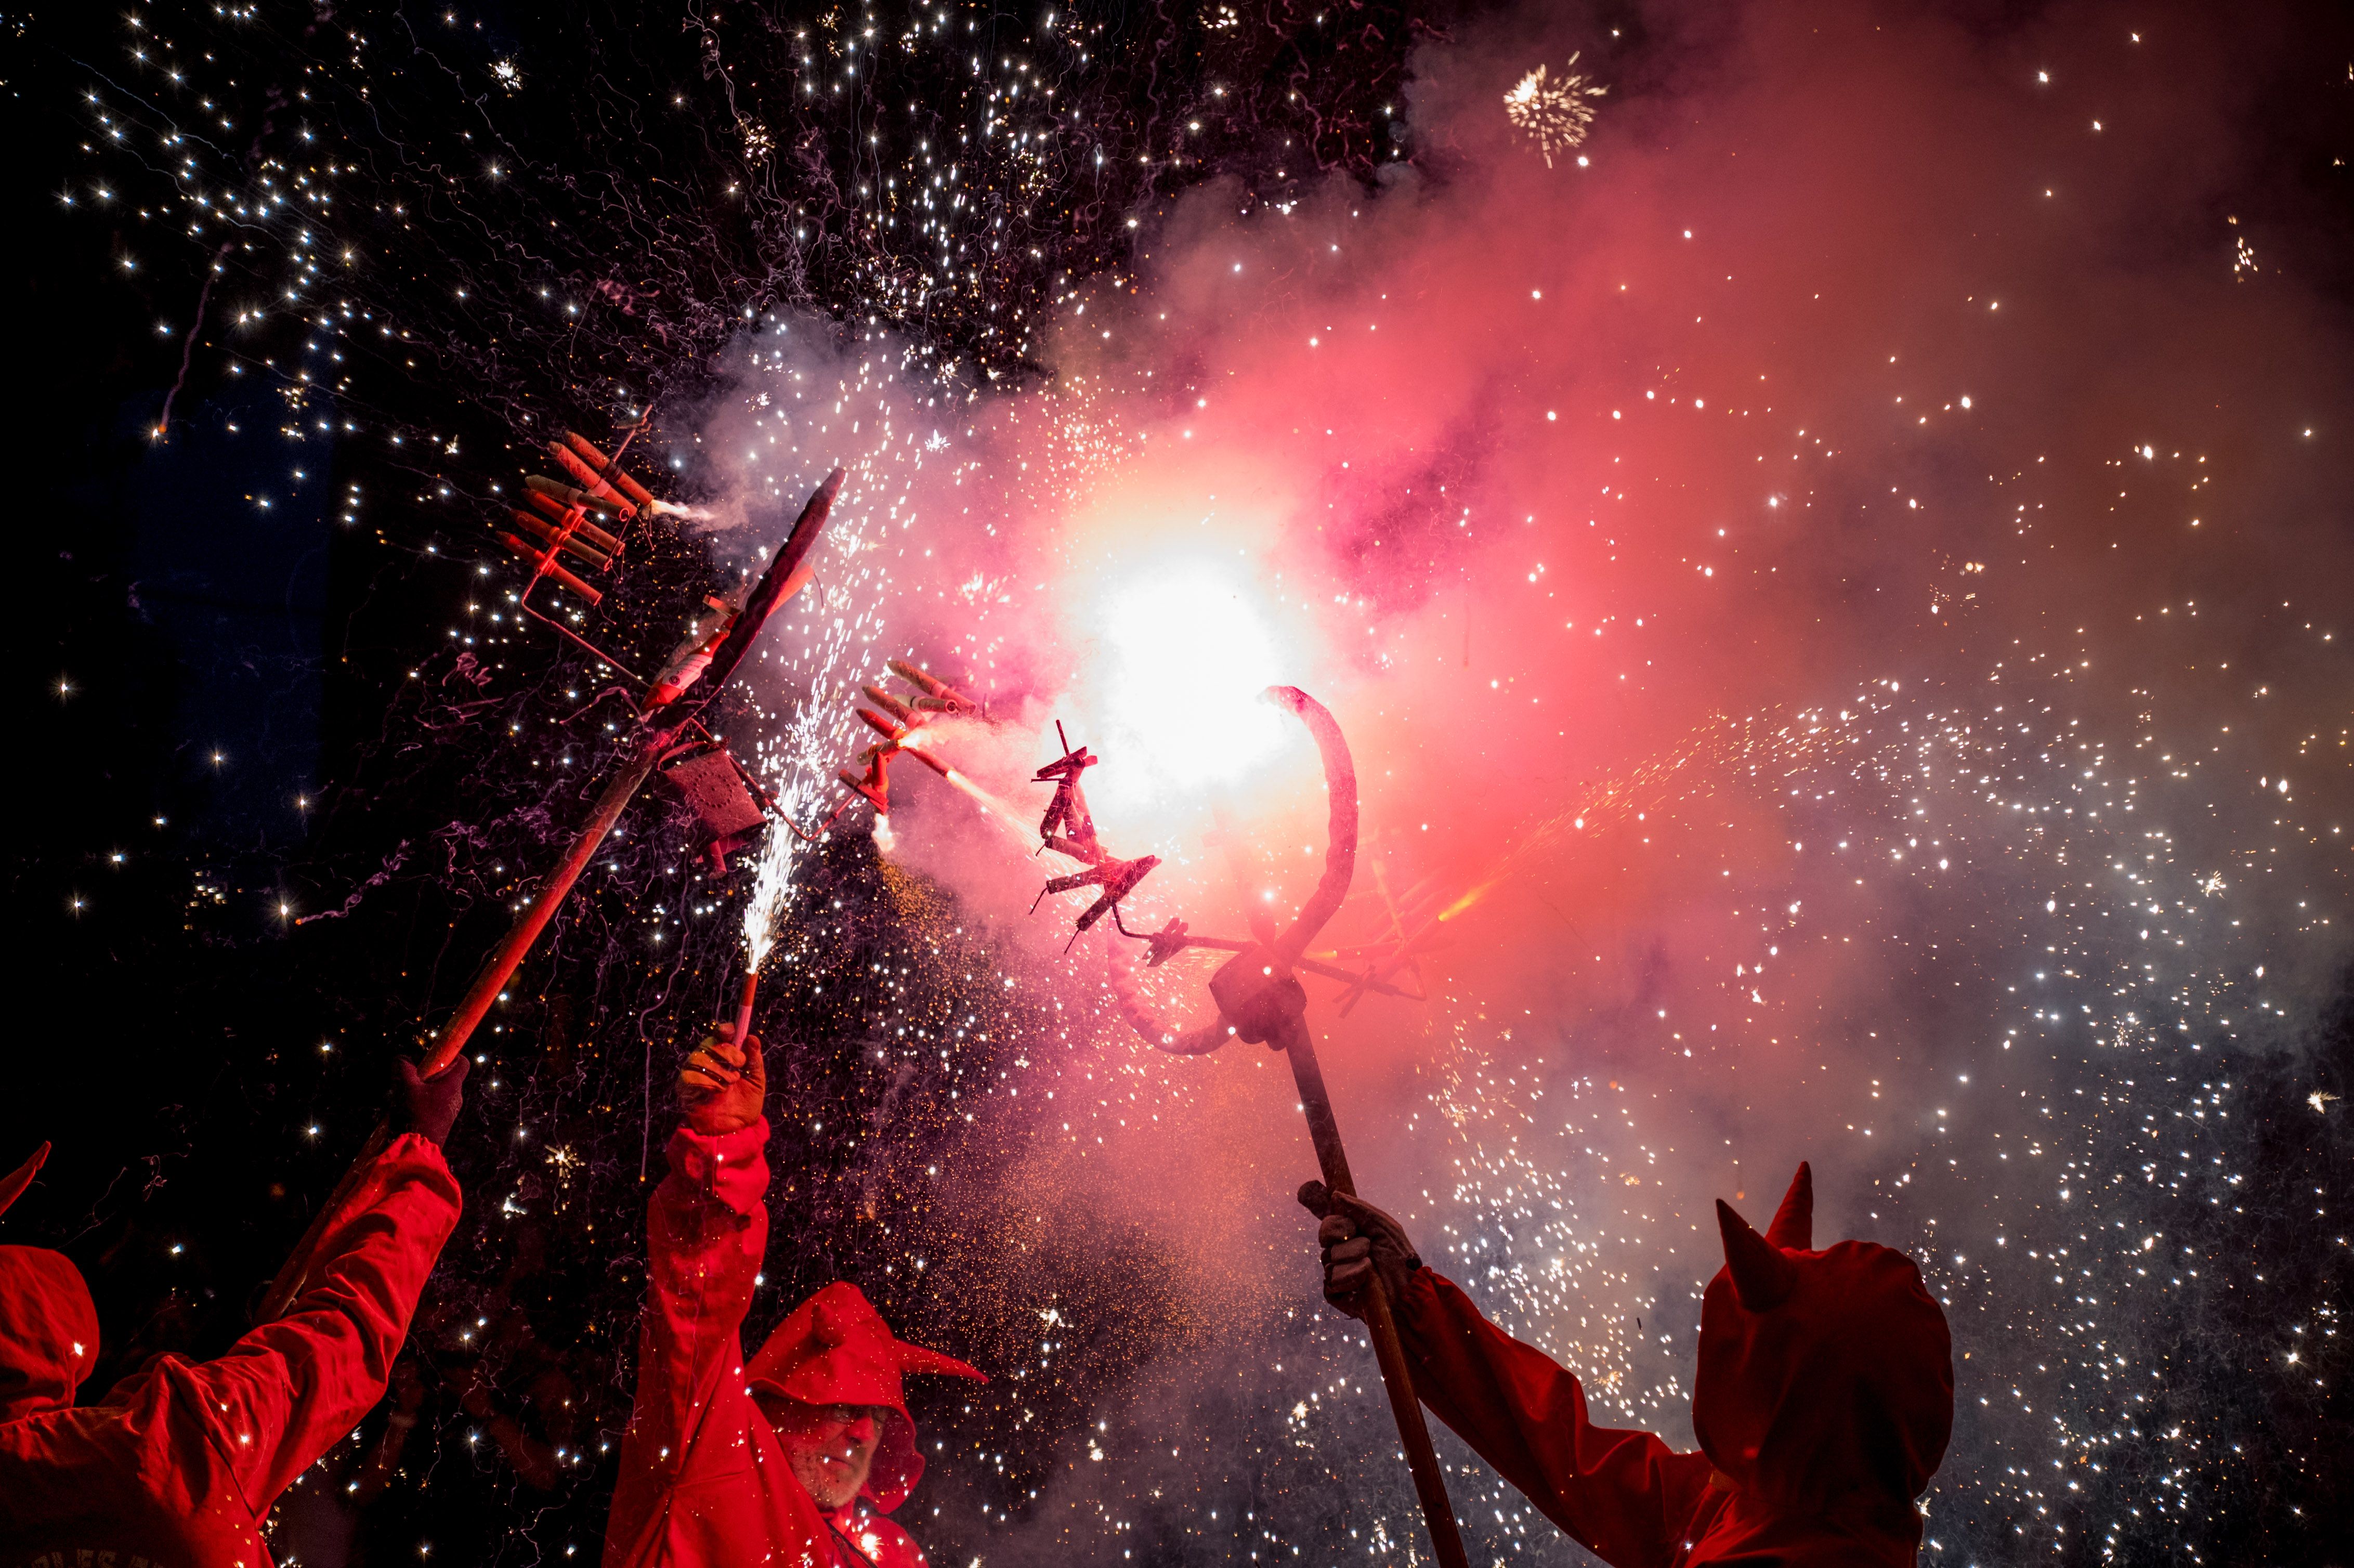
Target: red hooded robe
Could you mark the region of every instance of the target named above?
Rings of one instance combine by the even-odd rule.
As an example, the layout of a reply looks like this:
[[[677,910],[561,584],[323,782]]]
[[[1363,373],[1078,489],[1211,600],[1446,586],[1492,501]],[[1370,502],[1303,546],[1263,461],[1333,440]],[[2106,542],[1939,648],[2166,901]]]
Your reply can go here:
[[[1430,1408],[1562,1529],[1615,1568],[1697,1568],[1700,1564],[1800,1565],[1811,1568],[1895,1568],[1914,1563],[1920,1537],[1919,1498],[1941,1460],[1951,1428],[1953,1382],[1948,1327],[1908,1256],[1853,1240],[1811,1251],[1811,1175],[1804,1164],[1764,1238],[1721,1202],[1718,1213],[1728,1261],[1704,1292],[1692,1417],[1702,1453],[1677,1453],[1653,1434],[1592,1425],[1578,1380],[1544,1355],[1491,1326],[1458,1288],[1426,1266],[1414,1273],[1395,1314],[1419,1394]]]
[[[642,1320],[636,1398],[606,1537],[603,1568],[922,1568],[923,1555],[912,1539],[884,1515],[903,1500],[924,1469],[900,1380],[906,1370],[982,1377],[968,1364],[897,1340],[855,1287],[838,1281],[801,1303],[746,1367],[740,1335],[767,1247],[767,1122],[716,1137],[680,1127],[668,1144],[669,1171],[648,1206],[650,1286]],[[863,1496],[830,1515],[821,1510],[791,1469],[775,1432],[751,1395],[755,1388],[811,1403],[888,1406]]]
[[[99,1324],[88,1288],[69,1259],[42,1248],[0,1246],[0,1566],[33,1568],[270,1568],[260,1528],[276,1499],[296,1477],[352,1430],[381,1396],[421,1289],[460,1213],[460,1193],[438,1147],[413,1133],[391,1139],[320,1241],[305,1284],[284,1317],[252,1329],[218,1359],[197,1364],[166,1354],[118,1383],[101,1404],[74,1407],[73,1393],[96,1364]]]

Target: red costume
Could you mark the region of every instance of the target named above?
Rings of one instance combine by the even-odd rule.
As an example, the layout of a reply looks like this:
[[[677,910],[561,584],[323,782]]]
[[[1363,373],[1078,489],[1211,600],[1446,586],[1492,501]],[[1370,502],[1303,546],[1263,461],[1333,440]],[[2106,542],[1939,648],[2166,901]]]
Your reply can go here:
[[[95,1366],[99,1340],[95,1307],[77,1268],[62,1255],[35,1247],[0,1246],[0,1564],[20,1568],[269,1568],[260,1526],[285,1487],[350,1431],[380,1398],[422,1287],[460,1213],[460,1192],[434,1141],[406,1133],[390,1139],[319,1242],[305,1286],[284,1317],[251,1329],[223,1357],[199,1364],[164,1354],[116,1384],[101,1404],[73,1407],[74,1391]]]
[[[1717,1207],[1728,1263],[1705,1291],[1692,1411],[1702,1453],[1676,1453],[1652,1433],[1593,1425],[1576,1377],[1489,1323],[1458,1288],[1425,1266],[1413,1272],[1395,1316],[1424,1403],[1553,1521],[1614,1568],[1694,1568],[1700,1564],[1910,1565],[1916,1560],[1921,1520],[1914,1503],[1940,1463],[1951,1428],[1953,1382],[1947,1324],[1908,1256],[1882,1246],[1850,1240],[1811,1252],[1811,1176],[1804,1164],[1764,1238],[1722,1202]]]
[[[681,1126],[668,1145],[669,1171],[649,1203],[649,1289],[642,1324],[636,1399],[606,1538],[604,1568],[726,1568],[763,1563],[787,1568],[921,1568],[925,1558],[912,1539],[885,1517],[917,1482],[924,1467],[903,1395],[903,1371],[982,1376],[963,1362],[897,1340],[853,1285],[831,1284],[793,1311],[746,1367],[739,1336],[766,1251],[767,1122],[711,1136]],[[790,1467],[776,1432],[752,1397],[755,1388],[814,1404],[887,1406],[864,1491],[847,1507],[822,1512]]]

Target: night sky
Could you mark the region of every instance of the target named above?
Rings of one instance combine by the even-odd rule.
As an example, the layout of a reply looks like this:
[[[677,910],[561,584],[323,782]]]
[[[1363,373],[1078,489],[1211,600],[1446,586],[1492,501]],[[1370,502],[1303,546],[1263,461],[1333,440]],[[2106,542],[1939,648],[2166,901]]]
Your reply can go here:
[[[714,724],[792,820],[812,832],[842,804],[858,685],[909,657],[987,705],[927,732],[963,790],[901,758],[886,830],[858,802],[812,845],[779,827],[718,873],[673,795],[648,790],[492,1015],[450,1154],[468,1200],[407,1352],[419,1423],[366,1509],[282,1520],[277,1550],[315,1561],[539,1563],[597,1551],[629,1395],[643,1229],[678,1057],[737,991],[756,887],[778,895],[758,1026],[771,1042],[772,1251],[749,1335],[837,1277],[992,1383],[913,1390],[932,1470],[899,1516],[939,1563],[1422,1561],[1412,1493],[1361,1332],[1323,1307],[1297,1185],[1314,1167],[1283,1065],[1255,1046],[1172,1057],[1139,1035],[1207,1019],[1201,955],[1130,976],[1141,948],[1038,888],[1062,863],[1030,856],[1057,722],[1103,758],[1087,785],[1107,845],[1163,859],[1123,916],[1239,937],[1246,906],[1287,916],[1321,870],[1324,801],[1305,736],[1254,694],[1296,683],[1331,706],[1357,755],[1366,839],[1335,962],[1428,927],[1396,997],[1310,1005],[1360,1182],[1492,1317],[1582,1375],[1598,1415],[1690,1443],[1691,1348],[1720,1196],[1762,1224],[1798,1160],[1815,1164],[1819,1231],[1907,1249],[1947,1308],[1958,1358],[1955,1442],[1927,1499],[1924,1562],[2342,1563],[2354,1005],[2348,869],[2354,828],[2354,26],[2337,6],[1031,5],[154,6],[6,19],[16,340],[13,698],[24,754],[7,860],[22,1012],[0,1161],[58,1145],[5,1238],[64,1247],[91,1279],[106,1336],[90,1397],[155,1350],[217,1354],[367,1131],[393,1055],[439,1022],[582,817],[628,722],[610,669],[517,610],[529,575],[495,538],[553,435],[578,429],[686,513],[637,528],[578,629],[625,669],[655,665],[709,594],[753,573],[831,466],[849,471],[810,589],[778,616]],[[1588,1560],[1445,1433],[1438,1439],[1475,1562]],[[330,1490],[387,1430],[381,1409],[304,1484]]]

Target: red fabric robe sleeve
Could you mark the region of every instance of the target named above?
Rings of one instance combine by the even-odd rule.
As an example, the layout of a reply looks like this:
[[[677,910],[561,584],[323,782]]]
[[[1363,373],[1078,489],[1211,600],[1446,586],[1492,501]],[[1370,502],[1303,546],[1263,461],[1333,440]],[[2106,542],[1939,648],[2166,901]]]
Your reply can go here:
[[[265,1513],[293,1479],[349,1433],[382,1397],[422,1289],[461,1213],[461,1193],[437,1145],[413,1133],[393,1138],[371,1167],[342,1223],[322,1240],[304,1287],[285,1316],[248,1331],[220,1358],[184,1368],[256,1516]]]
[[[834,1555],[825,1523],[787,1464],[746,1385],[740,1335],[768,1245],[766,1124],[713,1137],[681,1127],[667,1144],[668,1171],[648,1209],[648,1291],[642,1319],[635,1399],[606,1537],[606,1568],[658,1564],[692,1568],[832,1563]]]
[[[459,1215],[460,1193],[437,1147],[409,1134],[392,1139],[369,1166],[338,1221],[321,1237],[305,1286],[286,1317],[249,1330],[219,1359],[196,1365],[168,1355],[114,1386],[101,1404],[59,1408],[0,1425],[0,1561],[153,1563],[189,1568],[252,1568],[268,1561],[260,1526],[277,1497],[380,1399],[420,1292]]]
[[[1601,1427],[1590,1423],[1579,1380],[1542,1352],[1506,1335],[1485,1319],[1463,1291],[1426,1266],[1414,1274],[1395,1315],[1417,1392],[1426,1405],[1558,1526],[1615,1568],[1663,1568],[1676,1562],[1712,1520],[1723,1495],[1707,1489],[1711,1464],[1702,1453],[1679,1454],[1650,1432]]]
[[[709,1407],[726,1378],[740,1384],[741,1331],[766,1251],[769,1222],[764,1202],[769,1175],[764,1151],[769,1129],[765,1119],[736,1133],[709,1138],[681,1127],[667,1145],[670,1171],[649,1207],[650,1298],[642,1326],[641,1372],[631,1435],[652,1452],[651,1467],[673,1477],[678,1473],[694,1414]]]

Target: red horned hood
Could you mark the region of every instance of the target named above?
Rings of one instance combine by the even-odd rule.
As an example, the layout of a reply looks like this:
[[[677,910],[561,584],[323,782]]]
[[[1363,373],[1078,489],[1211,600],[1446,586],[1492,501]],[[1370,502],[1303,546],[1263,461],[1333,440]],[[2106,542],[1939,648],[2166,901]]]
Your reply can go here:
[[[1803,1516],[1858,1510],[1918,1533],[1913,1504],[1940,1464],[1951,1430],[1953,1385],[1949,1331],[1943,1313],[1906,1255],[1870,1243],[1845,1241],[1811,1251],[1811,1172],[1804,1163],[1764,1237],[1722,1201],[1717,1204],[1727,1263],[1705,1290],[1693,1407],[1695,1433],[1712,1463],[1743,1489],[1777,1511]]]
[[[71,1405],[78,1386],[95,1368],[99,1345],[99,1321],[90,1292],[76,1266],[60,1253],[40,1248],[0,1245],[0,1423]]]
[[[77,1267],[61,1254],[40,1248],[0,1245],[0,1424],[71,1404],[78,1385],[94,1370],[100,1340],[95,1306]],[[50,1150],[46,1141],[19,1168],[0,1178],[0,1212],[5,1212],[31,1182]]]
[[[918,1481],[925,1467],[904,1396],[902,1372],[937,1372],[986,1382],[978,1369],[945,1355],[899,1340],[854,1285],[838,1281],[821,1289],[794,1310],[769,1337],[746,1369],[749,1387],[814,1405],[839,1404],[885,1406],[897,1417],[883,1423],[865,1491],[882,1512],[894,1510]]]

